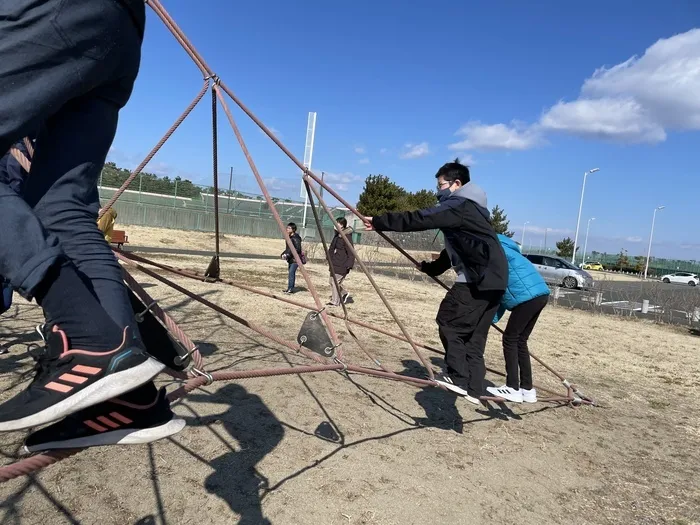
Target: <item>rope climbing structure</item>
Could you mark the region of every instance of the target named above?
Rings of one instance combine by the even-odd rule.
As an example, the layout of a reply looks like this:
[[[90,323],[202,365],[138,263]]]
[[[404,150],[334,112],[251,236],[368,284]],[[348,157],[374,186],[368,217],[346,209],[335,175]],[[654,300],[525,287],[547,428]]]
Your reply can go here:
[[[145,309],[136,315],[139,322],[149,320],[155,323],[149,326],[166,331],[176,343],[179,355],[167,357],[164,362],[174,364],[165,370],[183,384],[167,395],[173,401],[200,387],[214,382],[330,371],[361,374],[403,382],[419,387],[443,387],[434,381],[433,372],[424,355],[425,351],[441,355],[445,352],[414,339],[401,320],[344,231],[336,225],[336,229],[352,253],[399,330],[393,332],[349,315],[346,305],[341,301],[342,313],[329,312],[325,309],[321,298],[291,239],[252,157],[227,101],[231,100],[271,139],[302,172],[302,177],[324,252],[328,254],[328,242],[323,233],[321,212],[333,218],[330,208],[323,199],[321,187],[362,221],[363,215],[320,178],[306,168],[299,160],[242,102],[205,61],[158,0],[145,1],[169,30],[198,68],[203,78],[203,85],[192,101],[155,146],[100,211],[100,217],[112,206],[205,96],[207,92],[211,92],[212,112],[212,144],[215,232],[214,255],[204,273],[181,269],[147,259],[137,254],[115,250],[115,255],[123,263],[124,281],[138,305]],[[245,283],[221,278],[219,257],[218,174],[218,147],[217,120],[219,105],[223,110],[284,239],[301,272],[314,303],[306,304],[253,287]],[[310,365],[234,371],[207,372],[198,348],[187,335],[130,274],[127,268],[133,268],[251,330],[275,342],[289,352],[310,359]],[[165,275],[230,286],[245,292],[256,294],[309,311],[295,342],[289,341],[195,293]],[[425,379],[395,373],[359,340],[353,327],[371,330],[409,345],[425,369]],[[0,468],[0,482],[29,474],[78,453],[80,448],[38,454]],[[560,381],[566,391],[557,392],[536,384],[539,390],[551,395],[539,401],[575,405],[595,405],[594,401],[538,357],[530,355]],[[348,353],[333,324],[333,320],[341,321],[355,344],[373,366],[362,366],[350,363]],[[25,141],[29,152],[29,159],[14,147],[10,153],[30,172],[33,149],[30,141]],[[383,233],[376,232],[418,268],[420,264],[392,239]],[[506,400],[484,395],[480,400],[500,403]],[[431,279],[447,290],[447,285],[435,276]],[[331,276],[335,276],[332,265],[327,257]],[[502,372],[488,368],[490,372],[503,376]]]

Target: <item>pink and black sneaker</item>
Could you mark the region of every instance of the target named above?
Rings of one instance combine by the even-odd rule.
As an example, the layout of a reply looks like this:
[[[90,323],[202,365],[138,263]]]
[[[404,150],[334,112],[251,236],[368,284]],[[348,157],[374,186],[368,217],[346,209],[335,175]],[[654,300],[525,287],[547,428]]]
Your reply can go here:
[[[0,406],[0,431],[14,431],[42,425],[56,421],[68,415],[126,393],[148,382],[164,369],[164,365],[146,354],[144,349],[134,344],[129,328],[124,330],[122,345],[113,350],[101,352],[71,349],[66,334],[55,325],[45,332],[48,336],[44,347],[36,349],[33,356],[36,362],[34,379],[24,391]]]
[[[150,402],[147,398],[141,403],[128,402],[121,398],[115,398],[72,414],[64,419],[29,435],[25,441],[24,450],[27,454],[55,449],[76,448],[110,445],[132,445],[149,443],[179,433],[185,426],[185,421],[173,414],[164,388],[158,392],[152,384],[148,387]]]

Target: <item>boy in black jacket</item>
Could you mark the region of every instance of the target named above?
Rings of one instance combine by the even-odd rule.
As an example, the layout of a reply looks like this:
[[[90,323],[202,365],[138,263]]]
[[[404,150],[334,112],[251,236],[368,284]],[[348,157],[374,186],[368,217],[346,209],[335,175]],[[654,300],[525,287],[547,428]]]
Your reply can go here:
[[[413,212],[388,213],[379,217],[367,218],[366,228],[381,231],[397,231],[402,232],[441,229],[445,239],[445,248],[435,262],[421,264],[421,271],[432,276],[440,275],[452,267],[457,274],[456,283],[441,303],[436,320],[439,327],[439,334],[445,350],[446,371],[436,376],[436,381],[478,405],[482,393],[485,373],[484,354],[488,330],[508,282],[508,267],[505,255],[490,221],[485,192],[470,181],[469,168],[457,162],[443,165],[436,174],[439,203],[434,207]]]
[[[339,306],[342,302],[347,303],[350,298],[349,294],[343,287],[343,283],[355,263],[355,256],[337,230],[329,248],[329,257],[335,277],[335,282],[332,274],[329,279],[332,292],[332,297],[329,306]],[[349,240],[353,230],[347,227],[347,220],[342,217],[337,220],[338,225]],[[338,287],[334,284],[337,280]]]

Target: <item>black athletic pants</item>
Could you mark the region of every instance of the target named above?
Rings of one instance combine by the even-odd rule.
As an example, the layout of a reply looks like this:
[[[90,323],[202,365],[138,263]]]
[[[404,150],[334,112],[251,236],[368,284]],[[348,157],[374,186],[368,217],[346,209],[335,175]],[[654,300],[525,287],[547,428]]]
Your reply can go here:
[[[485,376],[484,352],[489,328],[499,305],[503,292],[499,291],[479,291],[472,285],[465,283],[456,283],[448,292],[441,304],[436,319],[439,329],[439,334],[446,353],[445,359],[449,375],[466,383],[468,393],[475,397],[483,396],[483,383]]]
[[[548,296],[540,296],[519,305],[512,310],[502,339],[507,378],[506,385],[516,390],[522,388],[527,390],[532,389],[533,385],[530,357],[528,347],[528,339],[542,311],[548,302]]]

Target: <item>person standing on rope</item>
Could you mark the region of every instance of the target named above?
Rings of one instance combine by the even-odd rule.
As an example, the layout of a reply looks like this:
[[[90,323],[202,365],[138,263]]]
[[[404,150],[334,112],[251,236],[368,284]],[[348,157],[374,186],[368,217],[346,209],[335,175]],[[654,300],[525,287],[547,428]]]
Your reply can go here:
[[[493,395],[514,402],[528,402],[533,403],[537,401],[536,392],[533,386],[532,372],[528,344],[528,339],[541,313],[547,304],[550,292],[544,280],[530,261],[521,254],[520,246],[508,236],[498,234],[498,237],[504,249],[507,258],[509,270],[508,286],[493,322],[497,323],[508,309],[511,313],[502,340],[506,371],[506,384],[500,387],[488,387],[487,391]]]
[[[285,249],[280,257],[288,263],[288,282],[287,287],[284,291],[285,294],[291,294],[295,293],[295,284],[298,265],[294,257],[290,248],[285,244]],[[297,225],[293,222],[291,222],[287,225],[286,230],[294,247],[302,262],[304,265],[304,257],[302,249],[302,240],[300,236],[297,232]]]
[[[485,371],[484,354],[490,324],[497,310],[508,281],[508,267],[505,255],[491,224],[485,192],[471,181],[468,167],[456,161],[442,166],[436,174],[439,203],[433,207],[417,211],[388,213],[381,216],[364,218],[367,230],[408,232],[439,229],[445,237],[445,248],[435,262],[421,262],[421,271],[432,276],[440,275],[452,267],[457,275],[456,282],[446,295],[439,308],[436,320],[445,353],[446,370],[435,376],[436,382],[466,398],[470,402],[478,404],[484,388]]]
[[[97,181],[116,132],[119,111],[129,100],[140,65],[141,48],[145,24],[145,3],[141,0],[0,0],[0,155],[40,126],[29,176],[20,196],[5,182],[0,181],[0,272],[25,299],[38,301],[46,319],[46,345],[33,355],[36,362],[34,379],[23,392],[0,405],[0,431],[12,431],[54,423],[28,436],[24,447],[30,451],[124,443],[143,443],[170,436],[183,428],[185,422],[173,415],[163,389],[159,392],[151,381],[165,366],[145,353],[122,277],[121,268],[97,226],[99,203]]]

